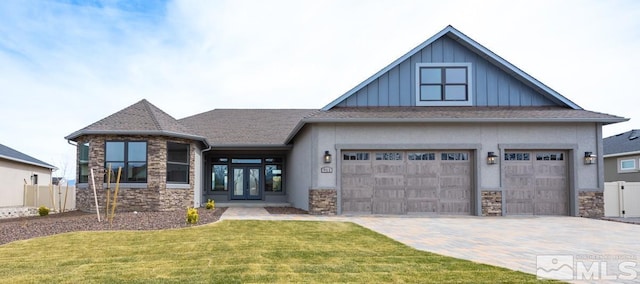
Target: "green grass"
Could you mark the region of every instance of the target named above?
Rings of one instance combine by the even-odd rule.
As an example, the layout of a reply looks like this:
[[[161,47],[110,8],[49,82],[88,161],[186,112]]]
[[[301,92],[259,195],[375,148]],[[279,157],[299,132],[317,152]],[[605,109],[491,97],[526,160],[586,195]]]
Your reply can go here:
[[[336,282],[378,283],[383,282],[464,282],[468,283],[523,282],[536,282],[536,276],[510,270],[415,250],[384,236],[352,223],[331,222],[279,221],[231,221],[227,220],[208,225],[174,230],[148,231],[77,232],[16,242],[0,246],[0,282],[7,283],[31,282],[78,283],[132,282],[136,283],[163,282],[187,283],[192,282],[236,283],[245,282],[319,282],[323,283]]]

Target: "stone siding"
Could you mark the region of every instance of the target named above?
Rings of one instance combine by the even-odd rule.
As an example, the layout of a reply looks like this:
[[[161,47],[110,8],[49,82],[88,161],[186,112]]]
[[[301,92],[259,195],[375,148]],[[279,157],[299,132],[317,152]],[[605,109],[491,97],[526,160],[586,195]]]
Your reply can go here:
[[[482,191],[481,196],[482,216],[502,216],[502,191]]]
[[[337,191],[334,189],[311,189],[309,193],[309,213],[313,215],[337,215]]]
[[[38,208],[32,207],[2,207],[4,208],[0,208],[0,219],[10,218],[23,217],[33,216],[37,216],[39,215],[38,210]],[[51,211],[50,213],[56,213],[52,211]]]
[[[98,197],[98,206],[103,211],[106,204],[106,185],[104,175],[106,171],[105,166],[105,141],[147,141],[147,182],[139,184],[135,183],[122,183],[118,193],[117,206],[117,211],[167,211],[183,209],[194,204],[195,152],[198,146],[192,141],[183,139],[159,136],[126,136],[104,135],[87,135],[78,140],[78,146],[89,141],[89,168],[94,169],[96,190]],[[172,142],[190,144],[190,158],[189,183],[178,189],[167,189],[166,175],[167,151],[167,142]],[[95,204],[90,176],[89,184],[81,184],[78,188],[76,196],[76,207],[83,211],[95,212]],[[113,196],[115,185],[112,181],[110,188]],[[79,158],[80,147],[78,147],[77,154]],[[117,173],[118,169],[112,169]]]
[[[578,215],[582,217],[595,218],[600,218],[604,216],[604,199],[603,192],[596,192],[593,191],[589,192],[579,192],[578,201],[579,210]]]

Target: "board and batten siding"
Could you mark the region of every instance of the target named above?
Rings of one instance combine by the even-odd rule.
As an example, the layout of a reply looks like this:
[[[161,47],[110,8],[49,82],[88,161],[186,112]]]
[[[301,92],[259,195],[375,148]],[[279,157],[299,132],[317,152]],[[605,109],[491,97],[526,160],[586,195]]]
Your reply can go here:
[[[408,106],[416,106],[416,88],[415,75],[417,63],[472,63],[472,70],[473,106],[552,106],[557,105],[539,93],[449,37],[443,36],[405,60],[360,89],[337,106],[342,107]]]

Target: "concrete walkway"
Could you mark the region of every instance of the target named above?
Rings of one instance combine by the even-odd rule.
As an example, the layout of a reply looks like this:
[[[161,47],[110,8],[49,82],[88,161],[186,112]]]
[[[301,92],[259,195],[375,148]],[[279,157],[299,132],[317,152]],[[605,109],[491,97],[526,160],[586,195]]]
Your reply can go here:
[[[571,259],[570,269],[561,271],[560,277],[580,277],[595,280],[605,278],[610,282],[640,283],[640,225],[573,217],[436,217],[340,216],[282,215],[271,215],[263,208],[228,208],[220,219],[269,220],[296,220],[341,221],[353,222],[415,248],[421,250],[498,266],[534,274],[541,268],[559,270],[563,267],[551,267],[545,264],[553,259],[557,263]],[[585,276],[578,272],[582,267],[594,273]],[[618,275],[630,277],[637,273],[636,279],[618,279]],[[591,266],[593,261],[608,266],[604,270],[599,266]],[[618,270],[621,263],[623,271]]]

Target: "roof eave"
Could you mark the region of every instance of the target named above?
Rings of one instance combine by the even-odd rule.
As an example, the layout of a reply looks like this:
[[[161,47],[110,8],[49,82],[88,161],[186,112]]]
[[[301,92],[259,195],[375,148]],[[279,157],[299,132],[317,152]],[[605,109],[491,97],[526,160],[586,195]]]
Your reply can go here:
[[[443,118],[312,118],[304,120],[305,123],[371,123],[375,122],[380,123],[396,123],[400,122],[405,123],[418,123],[433,122],[442,123],[453,122],[457,123],[461,122],[468,123],[484,123],[488,122],[517,123],[539,123],[580,122],[588,122],[609,124],[627,121],[627,118],[612,118],[608,119],[596,118],[514,118]]]
[[[640,154],[640,150],[636,150],[638,151],[634,151],[618,153],[607,154],[603,155],[603,158],[617,157],[626,156],[634,155],[638,155]]]
[[[220,150],[260,150],[264,149],[275,150],[288,150],[292,148],[292,145],[280,144],[215,144],[211,146],[211,151]]]
[[[493,123],[497,122],[506,123],[534,123],[538,122],[551,123],[571,122],[596,123],[611,124],[621,122],[628,121],[628,118],[595,119],[575,119],[563,118],[559,119],[545,118],[542,119],[538,118],[506,119],[502,118],[420,118],[308,118],[300,121],[286,138],[285,144],[289,144],[303,127],[308,123],[425,123],[429,122],[444,123]]]
[[[65,137],[66,141],[67,140],[75,141],[78,137],[85,135],[149,135],[166,136],[170,137],[181,138],[198,141],[202,142],[205,147],[209,147],[210,144],[205,137],[194,135],[169,131],[149,130],[150,131],[130,130],[81,130],[73,133]]]
[[[21,159],[18,159],[16,158],[3,155],[0,155],[0,159],[1,158],[21,163],[26,164],[32,165],[44,168],[52,169],[53,170],[57,170],[58,168],[52,165],[41,163],[37,163]]]

